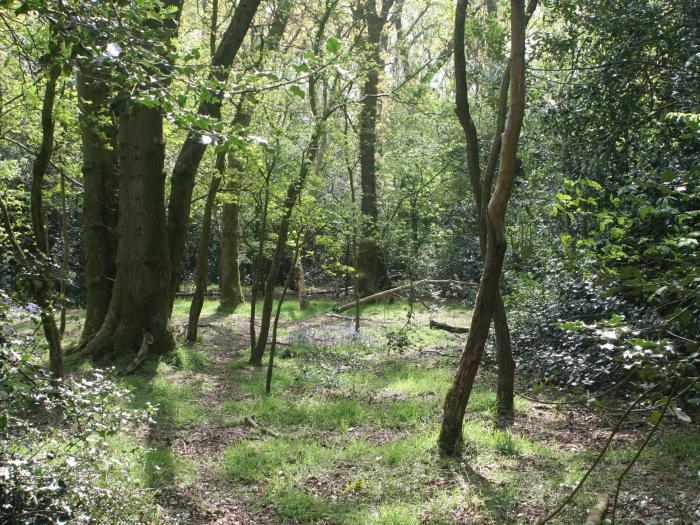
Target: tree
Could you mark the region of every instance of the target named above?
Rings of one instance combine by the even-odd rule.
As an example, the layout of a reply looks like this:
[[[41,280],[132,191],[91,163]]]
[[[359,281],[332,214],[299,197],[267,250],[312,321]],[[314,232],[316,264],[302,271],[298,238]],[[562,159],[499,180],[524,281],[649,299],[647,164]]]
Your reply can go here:
[[[41,144],[32,168],[31,197],[31,207],[32,227],[37,254],[37,275],[33,281],[35,299],[40,309],[41,320],[44,333],[48,343],[50,363],[53,376],[59,378],[63,376],[63,361],[61,343],[61,336],[55,318],[51,299],[52,283],[48,236],[46,229],[43,201],[43,187],[44,179],[54,147],[54,121],[53,112],[56,93],[56,85],[61,72],[60,65],[51,65],[48,72],[41,115],[42,137]]]
[[[386,38],[382,36],[394,0],[382,0],[380,11],[377,13],[376,0],[366,0],[359,9],[367,30],[366,45],[366,59],[368,63],[367,76],[362,92],[361,107],[359,119],[359,141],[362,191],[361,206],[364,221],[362,235],[358,247],[358,283],[361,294],[366,295],[380,290],[386,283],[387,278],[385,265],[381,248],[377,223],[378,215],[376,169],[376,155],[375,151],[378,105],[379,74],[383,67],[382,53],[386,48]]]
[[[155,351],[167,351],[175,345],[168,325],[170,306],[169,286],[171,265],[169,256],[165,217],[165,145],[163,137],[163,112],[158,103],[152,103],[148,93],[148,85],[142,84],[132,97],[126,93],[116,106],[118,119],[119,209],[117,268],[109,309],[100,329],[84,348],[94,355],[100,356],[114,352],[133,352],[146,340]],[[171,41],[177,34],[182,4],[176,0],[166,2],[159,18],[149,20],[149,30],[152,41],[162,47],[154,50],[157,61],[151,73],[157,76],[156,88],[169,85],[172,67],[168,51]]]
[[[172,263],[169,298],[171,310],[179,283],[187,229],[190,218],[190,208],[196,173],[209,142],[202,140],[202,134],[197,131],[191,131],[182,145],[171,178],[171,187],[168,208],[168,218],[167,235],[169,246],[169,256]],[[218,84],[222,87],[206,95],[200,103],[197,112],[199,116],[216,120],[220,118],[223,99],[223,87],[229,76],[231,66],[242,44],[260,4],[260,0],[241,0],[212,58],[210,80]]]
[[[83,162],[84,199],[83,218],[84,222],[85,248],[86,314],[80,342],[86,343],[101,327],[109,307],[116,270],[118,203],[117,129],[109,110],[110,90],[106,70],[85,60],[77,74],[77,90],[80,102],[81,114],[80,118]]]
[[[525,97],[525,30],[526,20],[523,0],[511,0],[511,39],[510,78],[511,107],[504,129],[500,155],[500,174],[487,208],[487,237],[483,270],[468,338],[451,387],[445,399],[443,419],[438,440],[439,452],[444,455],[452,455],[461,449],[463,417],[471,392],[498,298],[498,287],[506,248],[505,231],[505,213],[511,194],[516,172],[518,142],[524,117]],[[466,10],[466,0],[458,0],[455,20],[455,34],[459,34],[464,20],[461,14]]]

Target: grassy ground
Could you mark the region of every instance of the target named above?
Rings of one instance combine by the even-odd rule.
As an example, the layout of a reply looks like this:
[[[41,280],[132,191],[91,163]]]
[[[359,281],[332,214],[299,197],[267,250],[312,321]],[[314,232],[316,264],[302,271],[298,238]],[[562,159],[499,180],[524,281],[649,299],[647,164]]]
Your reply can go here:
[[[154,402],[160,406],[157,423],[133,441],[124,441],[119,447],[137,456],[142,481],[158,491],[159,504],[178,523],[286,524],[295,523],[412,525],[417,524],[528,524],[562,500],[585,471],[606,438],[615,419],[585,407],[535,403],[517,398],[514,424],[504,427],[495,420],[494,375],[488,364],[480,374],[464,423],[465,451],[461,461],[439,460],[435,444],[442,403],[465,337],[427,329],[430,317],[466,327],[469,311],[458,304],[430,312],[424,305],[415,309],[411,329],[402,333],[408,306],[400,303],[382,303],[363,307],[361,337],[354,336],[351,317],[327,316],[333,303],[316,300],[303,312],[293,300],[283,306],[272,395],[264,395],[265,371],[247,366],[247,306],[232,312],[218,312],[215,300],[207,300],[203,309],[201,341],[191,347],[182,346],[122,381],[134,391],[136,405]],[[623,488],[619,523],[694,523],[693,514],[700,504],[700,441],[696,428],[669,423],[656,436]],[[580,524],[600,492],[611,493],[614,480],[650,426],[641,414],[623,428],[599,471],[595,471],[581,493],[554,523]],[[175,306],[174,327],[185,324],[189,304],[181,299]]]

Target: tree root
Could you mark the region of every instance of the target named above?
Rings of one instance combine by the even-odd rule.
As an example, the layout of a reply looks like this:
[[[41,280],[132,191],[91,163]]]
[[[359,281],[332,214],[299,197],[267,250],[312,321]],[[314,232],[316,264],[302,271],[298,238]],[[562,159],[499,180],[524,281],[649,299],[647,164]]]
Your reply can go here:
[[[133,373],[142,363],[148,355],[148,351],[150,346],[154,342],[154,338],[152,334],[148,332],[144,332],[143,336],[142,343],[136,356],[133,361],[129,364],[125,370],[125,373],[128,374]]]

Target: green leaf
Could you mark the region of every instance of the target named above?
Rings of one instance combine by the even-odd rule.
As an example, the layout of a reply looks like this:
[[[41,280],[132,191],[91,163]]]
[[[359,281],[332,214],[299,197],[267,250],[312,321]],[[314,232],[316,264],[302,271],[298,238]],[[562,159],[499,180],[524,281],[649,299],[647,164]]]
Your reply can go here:
[[[1,414],[0,417],[0,430],[2,430],[6,428],[7,427],[8,419],[7,414]]]
[[[649,416],[651,421],[655,425],[659,424],[662,418],[662,414],[660,412],[656,411],[652,411]]]
[[[290,92],[295,95],[302,99],[305,98],[305,92],[297,85],[292,85],[289,89]]]
[[[332,37],[329,37],[326,43],[326,48],[329,52],[337,54],[340,50],[341,49],[341,45],[337,38],[334,37],[334,36],[330,36]]]

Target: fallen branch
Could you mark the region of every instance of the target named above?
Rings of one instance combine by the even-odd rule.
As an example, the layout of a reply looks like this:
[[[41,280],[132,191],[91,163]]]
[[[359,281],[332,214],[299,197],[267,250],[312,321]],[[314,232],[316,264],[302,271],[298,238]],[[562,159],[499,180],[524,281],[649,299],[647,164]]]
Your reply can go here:
[[[479,286],[475,283],[470,283],[452,280],[438,280],[425,279],[379,292],[363,298],[359,300],[359,304],[366,304],[387,297],[400,291],[421,285],[458,284],[464,286],[474,287]],[[335,313],[340,313],[354,307],[357,303],[354,301],[334,308]]]
[[[425,353],[434,354],[446,357],[451,357],[455,358],[460,356],[460,354],[458,353],[448,353],[435,350],[423,350],[419,353]]]
[[[430,329],[437,329],[447,331],[451,333],[464,334],[469,332],[469,328],[463,327],[459,327],[453,326],[437,321],[431,319],[429,325]]]
[[[142,343],[136,356],[132,362],[128,365],[125,371],[126,375],[127,374],[133,373],[141,364],[146,358],[148,354],[149,347],[154,341],[153,335],[145,331],[143,335]]]
[[[586,521],[584,525],[600,525],[607,510],[609,503],[609,495],[604,495],[599,497],[599,499],[595,507],[593,507],[589,513]]]
[[[256,429],[265,434],[275,437],[280,437],[280,434],[262,425],[257,422],[250,416],[246,416],[242,421],[251,427]]]

